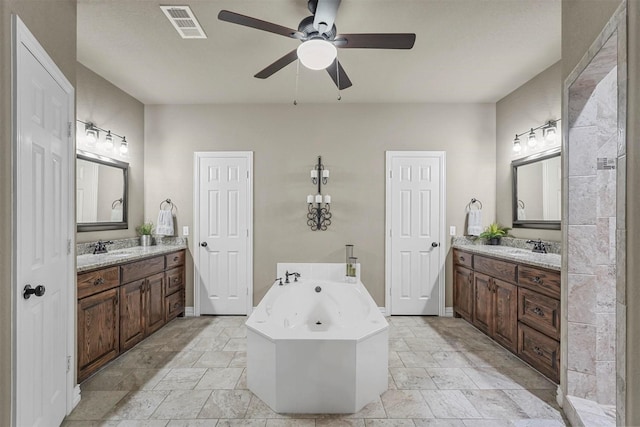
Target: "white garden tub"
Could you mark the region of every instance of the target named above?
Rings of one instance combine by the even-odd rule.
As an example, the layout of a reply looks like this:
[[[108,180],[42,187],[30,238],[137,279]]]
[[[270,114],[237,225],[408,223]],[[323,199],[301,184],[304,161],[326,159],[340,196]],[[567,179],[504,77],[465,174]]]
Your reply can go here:
[[[247,321],[247,381],[249,389],[278,413],[356,413],[388,389],[388,323],[359,279],[354,283],[346,283],[343,277],[345,264],[278,264],[278,275],[284,275],[285,271],[302,273],[299,281],[281,286],[274,284]]]

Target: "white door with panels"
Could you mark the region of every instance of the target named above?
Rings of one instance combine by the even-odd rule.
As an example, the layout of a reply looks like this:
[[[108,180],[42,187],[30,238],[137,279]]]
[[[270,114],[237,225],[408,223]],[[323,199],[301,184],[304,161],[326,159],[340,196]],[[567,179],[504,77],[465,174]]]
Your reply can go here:
[[[444,226],[444,203],[445,152],[398,152],[387,152],[386,165],[387,179],[386,198],[386,310],[392,315],[444,315],[444,261],[445,257]]]
[[[196,227],[194,235],[197,240],[195,274],[195,294],[194,302],[196,315],[240,315],[249,314],[252,308],[252,237],[253,209],[252,176],[253,152],[196,152],[195,157],[195,214],[194,223]]]
[[[14,42],[14,82],[15,98],[14,121],[16,128],[15,151],[16,209],[14,242],[16,275],[14,284],[15,306],[15,426],[38,426],[59,425],[72,406],[73,384],[73,328],[74,308],[72,301],[75,284],[74,264],[72,247],[75,230],[74,224],[72,164],[75,157],[72,136],[74,93],[71,85],[18,17],[13,16]]]

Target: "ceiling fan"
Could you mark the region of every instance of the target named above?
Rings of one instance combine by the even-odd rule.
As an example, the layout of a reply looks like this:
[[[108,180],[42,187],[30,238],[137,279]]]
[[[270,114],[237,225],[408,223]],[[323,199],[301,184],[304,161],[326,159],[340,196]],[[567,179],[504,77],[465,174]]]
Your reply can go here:
[[[341,90],[350,87],[352,83],[338,60],[336,48],[403,49],[412,49],[416,37],[415,33],[374,33],[338,34],[334,23],[341,0],[308,0],[308,8],[313,15],[301,20],[296,30],[276,24],[225,10],[219,12],[217,19],[296,39],[303,43],[253,76],[264,80],[289,64],[298,59],[308,68],[317,70],[326,69],[336,85]]]

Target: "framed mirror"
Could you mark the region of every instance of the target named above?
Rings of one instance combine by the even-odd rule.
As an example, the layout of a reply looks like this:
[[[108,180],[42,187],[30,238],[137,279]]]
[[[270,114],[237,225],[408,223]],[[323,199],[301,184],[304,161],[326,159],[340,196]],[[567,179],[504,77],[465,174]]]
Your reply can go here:
[[[128,212],[128,163],[116,160],[93,153],[77,150],[76,163],[76,192],[77,228],[78,232],[124,229],[128,228],[127,216]]]
[[[560,147],[512,161],[512,200],[513,228],[561,229],[561,193],[562,179],[561,172],[561,154]]]

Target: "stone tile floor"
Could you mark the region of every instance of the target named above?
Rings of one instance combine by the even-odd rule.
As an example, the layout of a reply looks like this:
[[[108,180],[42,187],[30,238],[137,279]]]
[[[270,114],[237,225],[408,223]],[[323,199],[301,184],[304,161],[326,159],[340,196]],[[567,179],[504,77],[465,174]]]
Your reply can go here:
[[[390,317],[389,390],[358,413],[342,415],[277,414],[246,388],[246,343],[245,316],[177,318],[81,384],[81,401],[62,426],[249,426],[272,427],[307,426],[346,426],[517,427],[552,427],[568,425],[555,401],[556,386],[527,365],[461,319],[432,317]]]

